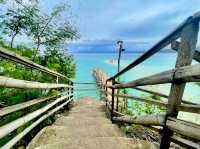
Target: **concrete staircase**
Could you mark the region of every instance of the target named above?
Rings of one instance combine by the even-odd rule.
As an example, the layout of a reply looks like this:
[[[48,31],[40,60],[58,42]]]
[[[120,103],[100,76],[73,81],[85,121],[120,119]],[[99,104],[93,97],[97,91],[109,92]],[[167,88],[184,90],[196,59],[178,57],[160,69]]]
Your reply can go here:
[[[152,149],[156,148],[154,145],[146,141],[140,140],[136,140],[126,137],[124,133],[118,127],[118,126],[111,123],[110,119],[107,118],[105,110],[105,106],[104,104],[89,97],[85,97],[85,98],[75,103],[74,107],[68,112],[62,114],[62,116],[57,119],[54,125],[44,128],[32,141],[27,148],[30,149]]]

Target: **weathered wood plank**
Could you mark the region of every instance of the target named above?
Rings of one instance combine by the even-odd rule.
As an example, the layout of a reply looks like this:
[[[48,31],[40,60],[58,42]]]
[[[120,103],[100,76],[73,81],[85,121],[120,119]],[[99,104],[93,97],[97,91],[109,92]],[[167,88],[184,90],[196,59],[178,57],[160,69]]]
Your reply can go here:
[[[166,71],[153,75],[139,79],[123,84],[119,84],[109,87],[120,88],[133,88],[139,86],[151,85],[160,84],[171,83],[175,82],[179,83],[184,82],[195,82],[200,81],[200,64],[196,64],[196,65],[182,67]]]
[[[131,99],[134,100],[143,102],[156,105],[164,107],[167,107],[167,103],[166,103],[162,101],[152,99],[148,99],[136,96],[132,96],[124,94],[114,94],[114,96],[125,98]],[[109,92],[108,92],[107,93],[111,95],[113,94]]]
[[[188,122],[181,120],[175,119],[177,118],[168,117],[167,119],[166,126],[170,129],[178,133],[188,137],[191,138],[195,139],[200,140],[200,125],[195,124],[190,122]]]
[[[72,88],[74,87],[66,84],[61,84],[45,83],[35,82],[31,81],[21,80],[16,79],[2,76],[0,76],[0,87],[16,88],[20,88],[33,89],[40,89],[55,88]]]
[[[172,136],[172,141],[184,147],[189,148],[187,147],[191,148],[191,147],[195,149],[199,149],[200,147],[200,145],[199,144],[186,139],[180,137],[175,135]]]
[[[127,116],[115,117],[114,116],[113,121],[116,122],[131,124],[135,124],[148,125],[159,126],[163,126],[164,124],[165,119],[165,115],[161,115],[160,114],[156,115],[150,115],[142,116],[138,116],[132,117],[134,116]]]
[[[34,105],[41,103],[45,101],[47,101],[55,98],[57,96],[51,96],[53,97],[48,97],[44,98],[36,99],[22,103],[11,106],[6,107],[1,109],[0,112],[0,117],[3,116],[4,116],[11,113],[21,110]]]
[[[145,92],[151,94],[165,98],[167,98],[167,100],[169,96],[165,94],[161,93],[146,89],[138,87],[134,87],[133,89],[134,89]],[[187,100],[182,99],[182,103],[189,104],[197,105],[197,103],[194,103]]]
[[[178,110],[176,111],[181,111],[195,113],[199,113],[200,115],[200,105],[196,105],[184,104],[180,104],[182,105],[178,105],[176,109]]]

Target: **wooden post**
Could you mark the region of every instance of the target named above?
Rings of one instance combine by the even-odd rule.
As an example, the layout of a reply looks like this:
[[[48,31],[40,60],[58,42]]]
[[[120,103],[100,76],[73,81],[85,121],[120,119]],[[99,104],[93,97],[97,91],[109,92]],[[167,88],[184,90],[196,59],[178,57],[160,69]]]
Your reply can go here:
[[[198,36],[199,27],[199,23],[194,21],[183,28],[181,35],[181,42],[180,46],[178,50],[178,55],[176,63],[176,68],[177,68],[191,64],[195,49],[196,49],[196,45]],[[177,117],[178,113],[178,112],[176,109],[177,106],[181,104],[181,102],[183,95],[186,83],[181,81],[176,81],[172,83],[168,103],[168,107],[166,119],[166,121],[168,116],[174,117]],[[171,136],[173,135],[173,131],[167,128],[166,125],[165,126],[163,129],[163,133],[160,146],[160,149],[169,149],[171,141]]]
[[[114,114],[114,106],[115,100],[114,102],[115,95],[114,97],[115,91],[114,87],[113,89],[112,87],[112,98],[111,111],[111,120],[113,120]],[[116,84],[115,83],[115,79],[112,80],[112,85]]]
[[[106,108],[108,105],[108,101],[107,88],[108,90],[107,85],[108,81],[107,79],[105,85],[105,89],[106,93],[105,91],[106,101]]]
[[[71,89],[72,101],[74,100],[74,83],[72,81],[71,84],[72,88]]]
[[[118,113],[119,109],[119,97],[116,97],[116,110]],[[117,89],[117,94],[121,93],[118,91],[121,89]]]

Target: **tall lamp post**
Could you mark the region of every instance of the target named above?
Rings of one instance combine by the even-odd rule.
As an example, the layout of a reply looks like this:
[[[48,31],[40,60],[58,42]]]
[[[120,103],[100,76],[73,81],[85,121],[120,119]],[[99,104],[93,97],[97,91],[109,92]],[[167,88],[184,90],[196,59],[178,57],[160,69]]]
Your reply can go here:
[[[119,40],[118,42],[117,40],[117,45],[119,46],[119,50],[118,61],[118,73],[120,71],[120,67],[121,55],[122,52],[126,50],[123,48],[123,41]]]
[[[118,72],[120,72],[120,67],[121,55],[124,50],[125,52],[125,49],[123,47],[123,41],[119,40],[118,42],[117,40],[117,45],[119,46],[119,50],[118,61]],[[119,100],[117,96],[117,102],[116,106],[117,104],[116,111],[118,111],[118,108]],[[117,82],[120,82],[119,76],[117,80],[119,81]],[[117,94],[119,94],[119,90],[117,90]]]

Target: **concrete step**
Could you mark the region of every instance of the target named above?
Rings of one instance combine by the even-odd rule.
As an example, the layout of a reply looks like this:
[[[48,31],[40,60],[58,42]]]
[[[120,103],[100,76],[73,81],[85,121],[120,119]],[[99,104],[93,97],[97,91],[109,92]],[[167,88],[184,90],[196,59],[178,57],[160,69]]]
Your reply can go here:
[[[82,106],[75,106],[71,109],[72,111],[76,110],[74,111],[79,110],[88,110],[88,109],[92,110],[101,111],[105,111],[106,108],[105,105],[91,105],[93,106],[89,105],[84,105]]]
[[[85,105],[94,105],[96,104],[99,105],[104,103],[98,100],[93,99],[95,98],[89,97],[85,97],[84,100],[76,100],[75,103],[76,106],[82,105],[80,106]]]
[[[73,117],[69,116],[71,117],[61,117],[55,121],[57,122],[54,123],[54,125],[61,126],[76,127],[82,127],[87,126],[96,125],[100,126],[104,124],[112,124],[112,123],[109,119],[101,117],[83,117],[78,119],[75,117]]]
[[[91,126],[78,128],[74,128],[61,126],[50,126],[43,129],[35,138],[32,144],[33,145],[35,146],[48,144],[54,142],[65,141],[65,140],[70,138],[75,140],[79,138],[85,138],[104,137],[123,137],[125,136],[123,132],[115,125],[111,124],[106,124],[108,125],[102,125],[101,127],[97,126]]]
[[[63,117],[68,117],[69,116],[78,118],[87,117],[107,117],[105,112],[96,111],[92,110],[89,110],[85,111],[72,111],[62,114]]]
[[[123,137],[96,137],[94,138],[76,138],[78,139],[69,138],[65,140],[62,140],[58,142],[52,142],[49,144],[45,144],[35,147],[30,145],[28,149],[109,149],[107,148],[112,149],[156,149],[156,147],[152,144],[146,141],[140,140],[140,141]]]
[[[113,149],[154,149],[155,147],[151,143],[141,140],[139,141],[124,137],[125,135],[118,126],[113,124],[106,116],[105,111],[105,105],[98,101],[96,101],[89,97],[87,97],[80,101],[75,102],[74,107],[70,111],[63,114],[59,115],[57,121],[51,126],[47,127],[43,129],[38,134],[31,142],[28,147],[28,149],[108,149],[106,148]]]

